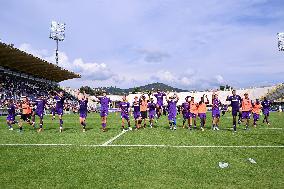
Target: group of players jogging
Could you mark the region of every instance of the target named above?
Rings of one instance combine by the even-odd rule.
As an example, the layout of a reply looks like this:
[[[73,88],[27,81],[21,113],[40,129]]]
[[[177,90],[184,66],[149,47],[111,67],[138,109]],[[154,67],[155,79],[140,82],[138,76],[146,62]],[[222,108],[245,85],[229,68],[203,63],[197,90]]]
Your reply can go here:
[[[118,105],[121,115],[121,126],[123,131],[132,130],[130,122],[130,115],[133,115],[135,122],[135,130],[146,127],[148,120],[151,129],[155,123],[161,116],[163,111],[164,99],[165,98],[167,102],[167,108],[169,127],[172,131],[177,129],[177,103],[180,99],[176,93],[172,94],[159,91],[158,89],[156,93],[148,93],[148,99],[146,94],[142,94],[140,97],[136,96],[135,97],[131,107],[125,95],[122,98]],[[35,101],[31,102],[26,96],[20,104],[16,104],[10,99],[6,105],[8,110],[7,123],[10,130],[13,130],[12,124],[18,123],[20,132],[24,121],[36,128],[35,119],[39,117],[39,125],[38,132],[43,131],[43,121],[45,109],[50,98],[55,101],[55,106],[50,106],[53,120],[55,118],[55,114],[57,114],[59,119],[59,131],[63,132],[63,120],[64,104],[66,98],[63,91],[59,92],[54,92],[55,95],[50,95],[49,99],[42,96],[39,95]],[[232,95],[227,97],[226,101],[229,101],[232,109],[233,123],[233,131],[236,132],[237,128],[237,115],[238,117],[238,123],[245,122],[245,129],[249,129],[249,122],[252,114],[254,127],[256,127],[261,111],[264,115],[263,123],[267,123],[269,126],[269,115],[271,102],[265,98],[261,102],[257,98],[255,102],[249,99],[248,93],[245,93],[243,99],[241,96],[237,95],[235,90],[233,90]],[[207,106],[209,102],[207,95],[203,95],[198,103],[196,102],[194,97],[187,96],[181,107],[181,113],[183,116],[183,128],[187,128],[190,130],[197,128],[197,116],[200,120],[200,129],[204,132],[206,121]],[[78,101],[79,121],[82,127],[84,133],[86,130],[86,120],[88,112],[88,96],[85,92],[81,93],[78,91],[76,95]],[[100,104],[100,111],[102,130],[103,132],[107,131],[107,119],[109,111],[110,98],[104,92],[103,95],[97,97],[98,101]],[[220,111],[222,104],[218,98],[218,94],[213,91],[212,98],[212,128],[214,131],[219,130]],[[15,121],[16,111],[17,108],[21,109],[21,117],[19,122]],[[156,98],[156,103],[154,103],[154,99],[151,95]],[[124,127],[127,122],[128,127]]]

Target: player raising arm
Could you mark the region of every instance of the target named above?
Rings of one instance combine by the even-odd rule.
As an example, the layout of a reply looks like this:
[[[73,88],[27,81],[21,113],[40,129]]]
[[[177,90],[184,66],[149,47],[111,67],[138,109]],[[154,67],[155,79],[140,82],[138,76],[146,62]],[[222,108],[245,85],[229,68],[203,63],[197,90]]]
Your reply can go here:
[[[189,130],[193,129],[192,128],[192,124],[194,124],[194,129],[196,129],[197,128],[196,123],[196,119],[198,112],[198,103],[195,102],[194,97],[191,97],[191,100],[189,104],[190,114],[190,119]]]
[[[54,98],[56,102],[56,106],[55,108],[59,118],[60,132],[63,132],[63,122],[62,118],[63,116],[64,104],[66,97],[64,95],[64,91],[60,91],[59,93],[55,91],[55,93],[54,91],[55,95]]]
[[[236,94],[236,90],[233,90],[232,92],[232,96],[227,96],[227,97],[226,101],[230,101],[231,103],[232,110],[233,122],[233,130],[236,131],[236,118],[239,112],[239,123],[241,122],[241,118],[239,110],[240,110],[241,100],[242,100],[240,96]]]
[[[178,106],[176,106],[179,99],[179,97],[175,94],[177,93],[173,94],[175,95],[169,96],[169,93],[166,97],[168,105],[168,114],[169,126],[171,130],[175,130],[177,129],[176,124],[177,107]]]
[[[122,98],[122,100],[119,104],[119,107],[121,112],[122,126],[122,130],[125,131],[125,125],[124,127],[125,121],[126,120],[128,124],[128,129],[131,130],[132,130],[131,125],[130,127],[129,113],[130,103],[127,101],[126,96],[125,94]]]
[[[198,115],[200,119],[201,125],[200,127],[203,132],[204,130],[204,129],[206,122],[206,117],[207,107],[206,107],[209,102],[207,95],[204,94],[201,98],[201,100],[198,105]],[[205,100],[206,97],[206,102]]]
[[[41,132],[43,129],[43,123],[44,111],[46,104],[47,100],[43,97],[44,96],[40,94],[39,93],[37,98],[34,102],[34,106],[35,108],[32,115],[32,123],[34,127],[36,127],[35,124],[35,118],[37,115],[40,119],[38,132]]]
[[[158,120],[162,114],[163,100],[166,95],[165,93],[160,91],[160,89],[157,89],[157,93],[154,94],[155,98],[156,96],[157,101],[156,106],[157,116]]]
[[[134,101],[132,106],[134,110],[133,113],[133,117],[134,115],[136,129],[139,129],[141,125],[142,120],[141,119],[140,104],[137,96],[135,96]]]
[[[188,96],[185,98],[185,102],[183,103],[182,104],[181,109],[182,107],[181,112],[183,116],[183,128],[185,128],[185,124],[187,121],[189,126],[189,116],[190,118],[189,111],[189,102],[190,96]]]
[[[245,123],[246,125],[245,129],[248,130],[249,123],[252,107],[252,103],[248,96],[248,95],[247,91],[244,95],[244,99],[243,97],[241,107],[242,115],[242,119],[247,121]]]
[[[220,116],[220,109],[221,105],[222,105],[220,100],[218,98],[218,94],[215,94],[215,92],[213,92],[212,99],[212,110],[213,126],[213,130],[217,130],[218,131],[219,129],[219,125],[218,127]]]
[[[103,92],[103,96],[99,96],[97,97],[99,100],[100,106],[101,104],[100,109],[101,122],[102,126],[102,131],[105,132],[108,130],[106,129],[107,123],[107,119],[108,113],[109,103],[111,103],[111,102],[110,98],[107,97],[106,92]]]
[[[22,102],[20,106],[22,110],[21,117],[19,123],[18,123],[20,131],[22,131],[22,127],[23,121],[27,122],[28,124],[32,125],[32,123],[30,119],[31,119],[32,109],[29,101],[27,97],[24,97]]]
[[[88,111],[88,106],[87,108],[88,102],[88,97],[86,93],[85,92],[84,90],[83,94],[80,94],[79,90],[77,93],[77,96],[79,104],[79,121],[82,126],[83,132],[87,131],[86,130],[86,119]]]

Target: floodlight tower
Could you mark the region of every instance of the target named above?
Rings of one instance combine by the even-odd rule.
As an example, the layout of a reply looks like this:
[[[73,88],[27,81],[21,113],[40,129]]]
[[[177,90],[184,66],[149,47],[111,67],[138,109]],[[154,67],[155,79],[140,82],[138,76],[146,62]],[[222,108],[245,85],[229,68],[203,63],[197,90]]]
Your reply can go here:
[[[278,37],[278,47],[279,51],[284,51],[284,32],[280,32],[282,33],[277,33]]]
[[[65,28],[66,24],[64,23],[59,23],[55,21],[52,21],[51,24],[50,33],[50,37],[48,38],[55,40],[56,42],[56,63],[58,66],[58,43],[59,41],[63,41],[65,38]]]

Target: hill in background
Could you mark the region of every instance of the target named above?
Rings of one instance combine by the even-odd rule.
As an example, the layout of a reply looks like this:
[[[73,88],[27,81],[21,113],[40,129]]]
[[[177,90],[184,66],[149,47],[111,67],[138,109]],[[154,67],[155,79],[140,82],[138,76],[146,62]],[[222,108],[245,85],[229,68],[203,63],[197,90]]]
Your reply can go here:
[[[149,84],[142,86],[125,89],[123,89],[111,86],[112,87],[107,87],[91,88],[87,86],[82,86],[80,89],[80,91],[86,91],[87,94],[94,95],[101,95],[103,91],[106,91],[107,94],[120,95],[132,93],[142,92],[155,91],[158,89],[162,90],[160,91],[166,91],[185,92],[188,90],[178,89],[180,88],[175,88],[165,84],[156,82],[158,83],[155,83]]]

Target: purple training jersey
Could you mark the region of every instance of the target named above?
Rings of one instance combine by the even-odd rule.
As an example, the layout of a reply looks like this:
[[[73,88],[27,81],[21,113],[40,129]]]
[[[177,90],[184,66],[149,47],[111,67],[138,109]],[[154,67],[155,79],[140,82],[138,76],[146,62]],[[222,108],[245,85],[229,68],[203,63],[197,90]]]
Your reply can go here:
[[[79,112],[82,113],[87,113],[87,109],[88,99],[84,100],[79,100]]]
[[[149,104],[148,102],[149,114],[149,118],[152,119],[155,117],[155,111],[156,105],[154,103],[150,102]]]
[[[240,108],[240,106],[242,98],[238,95],[233,95],[229,97],[228,96],[227,101],[230,101],[231,103],[232,110],[239,110]]]
[[[56,96],[54,98],[56,102],[56,110],[63,110],[64,106],[65,97],[63,96],[64,97]]]
[[[265,101],[262,101],[261,106],[262,104],[262,110],[264,115],[269,115],[270,108],[271,104],[271,101],[267,100],[263,100]]]
[[[99,97],[100,103],[101,105],[100,110],[103,111],[108,111],[108,107],[110,102],[111,102],[110,98],[106,97]]]
[[[159,106],[163,106],[163,97],[167,95],[166,94],[162,92],[158,92],[158,93],[153,95],[156,97],[157,101],[157,105]]]
[[[129,102],[125,102],[123,101],[119,103],[119,106],[121,110],[121,115],[128,115],[129,111],[130,103]]]

